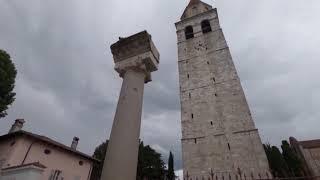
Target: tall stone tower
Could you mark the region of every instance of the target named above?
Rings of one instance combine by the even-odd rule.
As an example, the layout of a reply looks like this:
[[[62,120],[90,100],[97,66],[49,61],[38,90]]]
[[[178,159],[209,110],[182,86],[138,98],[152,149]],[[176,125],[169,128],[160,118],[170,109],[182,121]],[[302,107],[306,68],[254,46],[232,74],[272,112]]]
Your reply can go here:
[[[216,8],[198,0],[191,0],[181,17],[181,21],[176,23],[178,42],[178,56],[180,88],[182,135],[182,143],[184,178],[187,179],[225,179],[241,179],[265,178],[270,177],[268,162],[262,144],[259,134],[252,119],[248,105],[227,44],[220,26]]]

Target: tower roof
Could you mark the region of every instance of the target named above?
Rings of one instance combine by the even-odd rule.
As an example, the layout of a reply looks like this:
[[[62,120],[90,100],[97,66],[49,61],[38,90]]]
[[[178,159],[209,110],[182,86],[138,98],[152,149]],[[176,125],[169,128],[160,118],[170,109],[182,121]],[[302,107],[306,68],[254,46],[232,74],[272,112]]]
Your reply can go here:
[[[190,0],[190,1],[187,7],[194,5],[201,2],[200,0]]]
[[[200,14],[209,10],[212,9],[212,6],[208,4],[203,2],[200,0],[190,0],[189,4],[187,6],[184,11],[183,15],[181,16],[181,20],[194,16],[198,14]]]

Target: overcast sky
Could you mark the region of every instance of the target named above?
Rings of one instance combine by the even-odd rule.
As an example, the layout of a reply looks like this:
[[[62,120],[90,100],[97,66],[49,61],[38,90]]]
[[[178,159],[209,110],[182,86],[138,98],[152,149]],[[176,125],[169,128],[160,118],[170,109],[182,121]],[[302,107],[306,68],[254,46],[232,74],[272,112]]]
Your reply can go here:
[[[0,134],[6,134],[13,121],[18,118],[24,118],[26,122],[24,130],[44,135],[69,145],[74,135],[80,137],[79,150],[92,155],[96,146],[109,137],[111,127],[122,80],[113,69],[114,64],[109,46],[118,40],[119,36],[128,36],[143,30],[148,30],[161,54],[161,62],[159,71],[153,74],[153,82],[146,85],[144,100],[143,121],[141,139],[164,155],[166,161],[170,150],[175,153],[176,169],[181,169],[180,124],[180,112],[178,82],[176,37],[174,23],[178,21],[189,0],[27,0],[0,0],[0,48],[9,52],[18,70],[16,85],[17,98],[9,112],[9,116],[0,120]],[[320,82],[319,78],[320,36],[320,0],[302,0],[226,0],[212,1],[206,0],[206,2],[218,8],[219,17],[255,121],[264,142],[279,144],[281,140],[293,136],[302,139],[320,138],[320,110]]]

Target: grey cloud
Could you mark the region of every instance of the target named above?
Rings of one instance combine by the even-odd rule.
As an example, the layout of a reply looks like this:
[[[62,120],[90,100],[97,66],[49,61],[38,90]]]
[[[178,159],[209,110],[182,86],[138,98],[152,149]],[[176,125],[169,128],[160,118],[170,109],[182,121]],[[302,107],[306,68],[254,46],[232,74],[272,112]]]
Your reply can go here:
[[[154,41],[161,54],[161,62],[159,71],[153,74],[153,82],[146,85],[144,100],[143,123],[141,137],[144,141],[163,153],[165,162],[170,150],[174,152],[176,159],[176,168],[181,168],[180,121],[179,89],[178,82],[176,37],[174,23],[178,20],[188,1],[156,0],[127,1],[123,0],[72,1],[50,0],[45,2],[37,0],[23,1],[12,0],[8,1],[0,1],[0,48],[6,50],[12,55],[19,72],[16,89],[17,99],[9,112],[9,116],[0,121],[0,134],[6,133],[14,119],[24,117],[27,121],[25,129],[37,133],[46,135],[66,144],[70,144],[73,136],[78,135],[80,139],[79,149],[92,155],[95,147],[109,136],[117,100],[121,84],[121,80],[113,69],[113,62],[109,47],[120,36],[127,36],[145,29],[151,33]],[[319,31],[320,25],[318,20],[320,3],[316,0],[311,0],[307,3],[296,0],[268,0],[257,1],[245,0],[237,1],[227,0],[214,2],[206,0],[206,2],[217,6],[222,27],[229,45],[257,126],[260,130],[263,140],[276,144],[282,139],[292,135],[302,139],[319,138],[318,128],[320,115],[318,111],[320,99],[319,93],[320,85],[318,80],[319,54],[318,47],[320,43]]]

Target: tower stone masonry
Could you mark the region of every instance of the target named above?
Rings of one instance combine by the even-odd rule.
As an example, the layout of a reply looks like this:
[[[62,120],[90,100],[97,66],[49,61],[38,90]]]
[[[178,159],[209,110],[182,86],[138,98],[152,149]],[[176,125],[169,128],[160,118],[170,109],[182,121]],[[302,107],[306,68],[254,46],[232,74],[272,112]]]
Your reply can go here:
[[[182,146],[184,178],[189,179],[215,178],[222,179],[243,179],[266,178],[271,177],[268,163],[258,131],[255,126],[236,70],[227,44],[218,19],[217,9],[199,0],[191,0],[184,12],[180,21],[176,23],[178,46],[178,60],[181,108]]]

